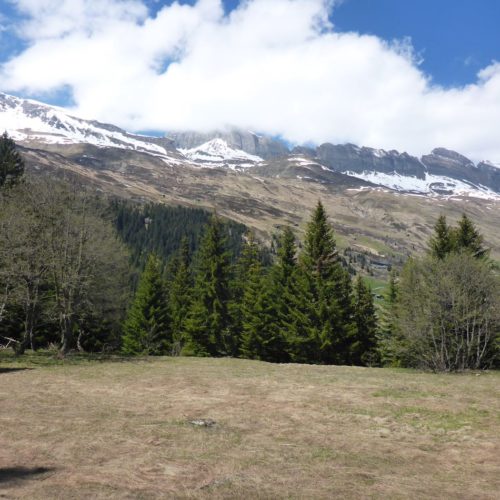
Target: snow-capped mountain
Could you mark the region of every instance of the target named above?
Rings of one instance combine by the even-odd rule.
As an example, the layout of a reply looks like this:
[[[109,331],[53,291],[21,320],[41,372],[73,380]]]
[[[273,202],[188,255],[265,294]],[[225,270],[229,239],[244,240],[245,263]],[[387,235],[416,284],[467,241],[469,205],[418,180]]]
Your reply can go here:
[[[0,130],[7,131],[14,140],[24,143],[47,144],[74,144],[83,143],[101,147],[109,147],[134,150],[160,156],[169,159],[178,155],[170,139],[150,137],[129,133],[113,125],[82,119],[69,115],[64,109],[53,106],[49,106],[32,100],[22,99],[2,93],[0,93]]]
[[[5,130],[18,142],[27,147],[60,151],[74,144],[91,146],[101,151],[103,159],[109,151],[124,150],[151,155],[174,167],[211,167],[226,168],[259,176],[295,178],[325,184],[357,179],[366,187],[380,186],[401,192],[438,196],[469,196],[500,199],[500,167],[487,161],[476,164],[458,153],[442,148],[435,149],[428,155],[418,158],[405,153],[356,146],[351,144],[337,145],[326,143],[316,147],[296,147],[291,151],[283,141],[238,129],[207,133],[189,132],[174,132],[165,137],[151,137],[130,133],[116,126],[74,117],[61,108],[0,93],[0,132]],[[78,162],[85,163],[83,156]]]
[[[178,149],[184,156],[195,163],[210,167],[214,167],[227,166],[233,169],[238,169],[250,167],[264,160],[261,157],[247,153],[244,151],[233,148],[223,139],[219,138],[215,138],[205,143],[190,149]]]
[[[380,150],[348,144],[344,145],[335,145],[327,143],[308,153],[324,165],[332,169],[394,190],[420,194],[474,196],[484,198],[500,198],[500,170],[487,161],[475,165],[472,161],[456,152],[441,148],[436,148],[428,155],[418,158],[405,153]]]
[[[232,149],[245,152],[253,156],[257,156],[266,160],[281,158],[289,154],[289,149],[285,143],[281,140],[257,134],[251,131],[234,128],[223,130],[218,130],[206,133],[202,133],[194,131],[185,131],[169,132],[168,137],[172,139],[175,145],[178,149],[187,150],[195,149],[215,139],[221,139]]]

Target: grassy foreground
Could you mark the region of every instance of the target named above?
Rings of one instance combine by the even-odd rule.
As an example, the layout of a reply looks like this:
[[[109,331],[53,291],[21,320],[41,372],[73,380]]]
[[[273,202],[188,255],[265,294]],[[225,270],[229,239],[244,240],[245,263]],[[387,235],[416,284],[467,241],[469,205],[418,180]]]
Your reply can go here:
[[[270,364],[252,361],[225,359],[155,358],[127,361],[88,361],[83,358],[58,363],[37,355],[16,361],[4,354],[0,359],[0,497],[15,498],[306,498],[498,498],[500,487],[500,373],[437,375],[402,370]],[[212,419],[215,425],[197,426],[190,422],[199,419]]]

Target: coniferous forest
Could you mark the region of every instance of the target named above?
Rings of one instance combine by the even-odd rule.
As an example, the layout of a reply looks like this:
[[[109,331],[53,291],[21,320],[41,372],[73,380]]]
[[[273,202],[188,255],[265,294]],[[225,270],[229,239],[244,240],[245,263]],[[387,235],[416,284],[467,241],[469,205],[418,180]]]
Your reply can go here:
[[[442,371],[484,368],[497,365],[500,316],[500,293],[498,271],[475,225],[465,214],[455,227],[449,226],[443,215],[438,219],[426,256],[410,258],[399,274],[393,271],[382,307],[375,307],[373,293],[361,275],[354,276],[339,255],[334,230],[321,200],[310,215],[301,240],[287,227],[277,234],[271,249],[242,225],[203,210],[149,203],[142,205],[106,197],[74,184],[41,176],[24,176],[22,159],[13,141],[5,134],[0,141],[0,344],[21,354],[27,349],[57,349],[62,357],[73,350],[138,355],[232,356],[266,361],[329,364],[407,366]]]

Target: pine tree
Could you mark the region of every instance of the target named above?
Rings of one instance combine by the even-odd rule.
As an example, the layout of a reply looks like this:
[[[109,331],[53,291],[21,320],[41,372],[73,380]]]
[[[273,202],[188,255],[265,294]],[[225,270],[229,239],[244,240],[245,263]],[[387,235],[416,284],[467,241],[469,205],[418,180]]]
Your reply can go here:
[[[487,256],[488,250],[483,247],[483,237],[476,228],[472,221],[468,218],[465,212],[459,222],[458,228],[455,229],[456,247],[457,251],[464,251],[477,258],[481,258]]]
[[[228,306],[230,317],[230,333],[234,347],[233,355],[237,355],[240,351],[243,328],[244,304],[244,298],[246,290],[251,283],[255,285],[250,279],[254,280],[256,272],[260,276],[261,271],[260,258],[260,251],[252,231],[248,231],[245,235],[242,250],[234,268],[233,278],[230,283],[231,291],[231,299]]]
[[[241,303],[242,337],[240,352],[243,357],[277,362],[288,361],[286,349],[286,343],[280,327],[278,308],[279,301],[276,292],[273,273],[265,274],[259,259],[254,259],[248,270]]]
[[[241,324],[241,340],[240,353],[243,357],[251,359],[263,359],[262,354],[263,340],[262,336],[266,321],[263,316],[262,304],[263,294],[263,283],[262,267],[256,255],[251,247],[248,243],[243,250],[242,257],[246,262],[247,267],[244,274],[244,282],[242,282],[242,295],[238,303],[238,314]]]
[[[321,363],[322,331],[322,324],[318,314],[318,303],[311,274],[307,272],[302,266],[297,266],[290,278],[287,285],[283,290],[282,300],[286,305],[286,309],[282,312],[280,325],[286,337],[287,353],[292,361],[302,363]]]
[[[354,321],[356,326],[355,335],[350,345],[350,363],[356,365],[372,365],[377,363],[376,342],[377,344],[377,320],[373,297],[370,287],[366,285],[362,277],[358,276],[354,289]]]
[[[176,354],[180,353],[185,341],[185,330],[187,317],[191,303],[192,287],[192,280],[190,267],[191,263],[188,238],[183,237],[180,248],[177,255],[173,260],[173,277],[170,286],[169,300],[172,338],[172,354]]]
[[[162,276],[160,259],[151,253],[147,261],[145,269],[141,276],[137,291],[123,326],[122,351],[126,354],[158,354],[169,353],[172,341],[168,313],[167,293]]]
[[[337,277],[338,273],[338,254],[332,228],[328,222],[326,212],[321,202],[319,201],[307,227],[304,245],[304,252],[301,257],[304,265],[314,275],[317,282],[326,282]]]
[[[310,340],[316,344],[313,362],[332,363],[344,363],[348,355],[346,348],[346,340],[353,329],[352,314],[351,282],[349,274],[342,267],[339,259],[332,227],[328,223],[326,212],[321,202],[318,203],[306,231],[304,249],[301,259],[301,266],[306,276],[301,278],[296,282],[310,288],[304,294],[311,297],[310,310],[310,320],[315,327],[309,332],[315,337]]]
[[[398,276],[396,271],[392,268],[389,278],[389,284],[380,313],[380,317],[378,337],[378,354],[382,364],[387,365],[393,364],[397,361],[392,348],[393,344],[393,338],[396,334],[396,307],[399,295],[398,284]]]
[[[0,189],[2,186],[9,187],[18,183],[24,174],[24,162],[16,147],[15,143],[8,135],[6,131],[0,138]]]
[[[187,342],[183,351],[185,354],[217,356],[231,354],[234,347],[231,343],[231,338],[229,334],[230,320],[228,305],[230,297],[229,284],[229,272],[230,268],[229,255],[226,249],[220,220],[214,214],[207,229],[199,250],[198,261],[198,268],[195,280],[194,299],[186,323]]]
[[[275,310],[275,326],[276,344],[281,346],[280,352],[275,355],[275,361],[283,362],[287,362],[291,360],[292,356],[297,349],[297,341],[302,337],[296,326],[291,327],[290,320],[292,311],[296,306],[295,304],[297,297],[294,291],[299,289],[296,282],[295,274],[297,271],[297,246],[295,242],[295,236],[289,226],[285,228],[278,238],[277,247],[277,259],[270,273],[268,289],[270,295],[269,300],[274,304]]]
[[[441,215],[438,219],[434,227],[434,236],[430,238],[429,247],[431,255],[439,259],[442,259],[454,250],[456,245],[454,240],[454,236],[453,232],[447,224],[445,215]]]
[[[278,241],[278,248],[277,250],[278,260],[276,268],[276,277],[278,281],[282,286],[286,286],[292,275],[297,265],[297,258],[296,260],[297,249],[295,241],[295,236],[290,228],[286,227],[283,231]]]

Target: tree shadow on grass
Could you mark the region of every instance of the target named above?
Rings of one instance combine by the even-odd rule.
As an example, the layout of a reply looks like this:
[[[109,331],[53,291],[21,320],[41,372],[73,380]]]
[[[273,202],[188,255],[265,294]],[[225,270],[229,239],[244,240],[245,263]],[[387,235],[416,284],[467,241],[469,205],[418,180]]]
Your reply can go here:
[[[0,374],[5,373],[10,373],[18,371],[29,370],[31,370],[31,368],[23,367],[0,367]]]
[[[52,471],[56,469],[50,467],[9,467],[5,468],[0,468],[0,484],[12,483],[33,478]]]

